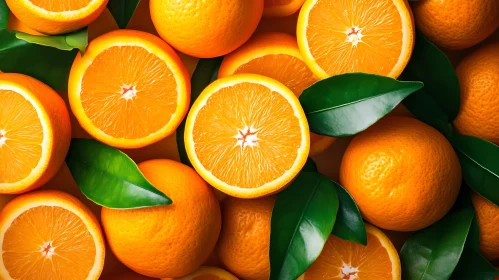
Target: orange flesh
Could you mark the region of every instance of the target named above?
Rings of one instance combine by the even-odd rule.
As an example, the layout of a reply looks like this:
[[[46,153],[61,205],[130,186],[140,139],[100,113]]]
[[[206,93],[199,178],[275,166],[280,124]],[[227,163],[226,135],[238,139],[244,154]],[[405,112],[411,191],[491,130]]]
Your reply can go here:
[[[331,235],[326,243],[320,256],[312,266],[305,273],[305,280],[316,280],[320,279],[337,280],[349,280],[348,273],[357,276],[359,280],[381,280],[392,279],[392,264],[388,253],[383,247],[378,238],[369,232],[367,233],[368,241],[368,246],[364,246],[359,244],[343,240],[335,236]],[[342,268],[345,264],[358,270],[358,272],[344,270],[342,275]]]
[[[36,6],[45,10],[53,12],[75,11],[86,7],[92,0],[64,0],[60,1],[48,0],[30,0],[31,3]]]
[[[350,72],[364,72],[382,75],[388,75],[396,64],[402,51],[402,21],[398,11],[392,0],[367,1],[363,0],[337,0],[333,1],[323,0],[318,0],[310,12],[306,34],[310,52],[319,66],[329,75]],[[362,41],[355,46],[347,40],[347,32],[353,35],[352,28],[361,28]]]
[[[42,154],[43,129],[37,113],[31,103],[20,94],[9,90],[0,90],[0,183],[12,183],[17,182],[27,177],[38,164]]]
[[[165,62],[155,55],[140,47],[128,46],[113,46],[98,54],[85,72],[82,80],[81,101],[85,113],[94,125],[106,134],[116,138],[131,139],[140,139],[158,131],[168,124],[172,118],[177,106],[177,85],[174,75]]]
[[[195,153],[201,164],[217,178],[232,186],[238,186],[244,188],[257,188],[280,177],[292,167],[298,155],[298,150],[301,146],[302,138],[299,120],[294,114],[293,108],[283,96],[262,85],[253,83],[240,83],[235,85],[223,88],[211,95],[196,117],[193,130],[193,136]],[[250,138],[246,137],[247,143],[244,148],[238,144],[238,138],[243,139],[242,135],[247,135],[246,127],[251,127],[257,130],[257,146],[251,146]],[[247,172],[240,172],[242,167]]]
[[[24,212],[16,218],[5,233],[2,251],[4,265],[12,278],[21,280],[26,279],[54,280],[73,279],[86,279],[94,264],[96,253],[96,247],[92,236],[83,222],[79,217],[64,208],[52,206],[38,206]],[[53,252],[50,258],[47,254],[52,247]]]

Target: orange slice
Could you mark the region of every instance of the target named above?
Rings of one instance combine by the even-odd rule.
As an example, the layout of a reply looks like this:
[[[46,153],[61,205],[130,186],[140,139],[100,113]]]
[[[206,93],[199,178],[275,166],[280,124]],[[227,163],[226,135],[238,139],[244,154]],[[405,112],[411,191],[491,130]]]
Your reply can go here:
[[[366,224],[367,237],[368,241],[367,246],[343,240],[333,235],[329,237],[320,256],[305,273],[301,279],[306,280],[328,279],[333,280],[355,279],[362,280],[401,280],[401,266],[398,254],[388,237],[378,229],[370,225]]]
[[[42,33],[53,35],[67,33],[83,28],[98,18],[101,13],[106,7],[108,0],[61,0],[57,1],[51,0],[6,0],[7,5],[15,16],[22,22],[32,29]]]
[[[22,193],[40,187],[53,177],[63,163],[69,148],[71,137],[71,128],[68,110],[62,98],[48,86],[33,78],[20,74],[14,74],[0,73],[0,193]]]
[[[406,66],[411,56],[414,44],[415,30],[411,12],[406,0],[379,0],[375,1],[355,0],[336,1],[322,0],[306,0],[300,12],[297,28],[297,33],[299,48],[308,66],[318,77],[323,78],[349,72],[363,72],[382,75],[397,78]]]
[[[82,127],[92,136],[102,142],[118,148],[140,148],[156,142],[167,137],[173,133],[187,113],[190,97],[190,87],[189,74],[179,57],[172,48],[158,37],[145,32],[130,30],[117,30],[98,37],[90,43],[84,56],[77,55],[70,73],[68,94],[72,110]]]
[[[282,83],[294,92],[297,97],[309,86],[318,81],[314,74],[311,72],[303,60],[298,48],[295,37],[284,33],[276,33],[264,33],[256,35],[240,48],[226,56],[223,61],[219,71],[219,78],[229,76],[234,74],[249,73],[263,75],[274,79]],[[316,155],[327,149],[336,139],[311,133],[310,156]]]
[[[230,273],[222,269],[214,267],[201,267],[196,271],[186,276],[179,278],[176,279],[179,280],[237,280],[239,279]]]
[[[64,192],[51,190],[44,190],[21,195],[9,203],[2,211],[0,215],[0,244],[2,244],[2,252],[0,256],[0,278],[7,280],[47,279],[56,280],[72,279],[79,280],[91,280],[98,279],[103,268],[105,252],[104,242],[101,230],[97,220],[90,210],[74,197]]]
[[[307,120],[298,100],[291,90],[275,80],[267,77],[253,74],[241,74],[220,79],[214,82],[204,90],[193,105],[186,121],[185,142],[187,153],[191,162],[200,175],[214,187],[229,195],[242,198],[255,198],[280,191],[293,179],[305,164],[309,151],[309,130]]]
[[[264,11],[263,13],[264,17],[283,17],[291,15],[298,11],[302,6],[305,0],[264,0]]]

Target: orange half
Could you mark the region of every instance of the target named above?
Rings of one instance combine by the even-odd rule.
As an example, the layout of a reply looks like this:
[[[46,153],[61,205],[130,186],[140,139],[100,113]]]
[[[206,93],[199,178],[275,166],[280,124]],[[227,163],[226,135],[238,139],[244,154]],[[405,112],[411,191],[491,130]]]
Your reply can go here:
[[[397,252],[393,245],[386,235],[376,228],[370,225],[366,224],[367,238],[367,246],[343,240],[333,235],[329,237],[320,256],[305,273],[301,279],[306,280],[328,279],[333,280],[358,279],[359,280],[401,280],[401,269],[400,260]]]
[[[291,15],[298,11],[302,6],[305,0],[264,0],[264,11],[263,13],[264,17],[283,17]]]
[[[350,72],[364,72],[397,78],[402,72],[410,59],[414,44],[415,30],[411,11],[406,0],[379,0],[373,1],[357,0],[332,1],[328,0],[306,0],[300,12],[297,28],[297,35],[299,47],[305,61],[310,68],[318,77],[323,78]]]
[[[0,242],[2,249],[0,256],[0,278],[7,280],[18,280],[39,279],[62,280],[68,279],[83,280],[94,280],[98,279],[103,268],[105,252],[103,236],[98,222],[89,209],[74,197],[63,192],[50,190],[33,192],[17,197],[4,208],[0,215]]]
[[[242,198],[256,198],[280,191],[295,177],[305,164],[309,151],[309,127],[304,113],[294,93],[282,84],[270,78],[253,74],[241,74],[220,79],[214,82],[203,91],[192,107],[187,119],[185,131],[185,145],[190,160],[197,172],[212,186],[229,195]]]
[[[238,280],[238,278],[233,275],[225,270],[219,268],[213,267],[201,267],[196,271],[186,276],[179,278],[176,279],[179,280]]]
[[[70,73],[68,94],[72,110],[82,127],[93,137],[106,144],[119,148],[140,148],[162,140],[173,133],[187,113],[190,97],[190,87],[189,74],[179,57],[172,48],[158,37],[145,32],[129,30],[117,30],[98,37],[90,43],[84,56],[77,55]]]

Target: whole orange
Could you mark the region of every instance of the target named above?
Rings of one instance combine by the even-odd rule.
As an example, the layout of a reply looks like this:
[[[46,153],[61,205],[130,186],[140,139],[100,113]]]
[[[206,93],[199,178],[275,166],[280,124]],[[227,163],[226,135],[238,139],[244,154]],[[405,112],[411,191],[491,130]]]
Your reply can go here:
[[[461,108],[457,117],[454,122],[457,131],[463,134],[479,137],[490,141],[499,144],[499,47],[499,43],[494,43],[480,48],[465,58],[458,66],[456,70],[459,79],[461,90]]]
[[[223,222],[222,229],[217,247],[219,257],[227,269],[239,278],[249,280],[264,280],[269,278],[270,274],[270,262],[269,258],[270,236],[271,217],[276,198],[274,195],[267,197],[249,200],[227,197],[222,204]]]
[[[492,34],[499,25],[499,1],[495,0],[423,0],[412,2],[412,9],[417,27],[426,37],[439,46],[448,49],[465,49],[477,44]]]
[[[461,181],[461,168],[456,154],[452,147],[445,137],[435,129],[415,119],[408,117],[388,117],[379,121],[365,131],[355,136],[345,152],[340,168],[340,181],[355,199],[364,218],[371,223],[385,229],[399,231],[415,231],[426,227],[436,222],[448,212],[454,203],[459,193]]]
[[[161,37],[180,52],[193,56],[203,58],[222,56],[236,49],[248,40],[256,28],[263,14],[264,0],[214,0],[204,1],[182,0],[173,1],[161,0],[150,0],[150,7],[151,17],[155,27]]]
[[[481,196],[475,193],[474,193],[472,197],[472,201],[475,208],[477,221],[478,221],[480,236],[480,250],[483,256],[490,261],[499,260],[499,207]]]
[[[120,261],[133,270],[147,276],[157,278],[175,278],[184,276],[193,272],[206,260],[214,248],[220,232],[221,222],[220,206],[211,188],[192,168],[171,160],[149,160],[138,165],[145,177],[159,190],[172,199],[173,204],[165,206],[127,210],[123,210],[103,208],[101,217],[104,230],[111,249]]]

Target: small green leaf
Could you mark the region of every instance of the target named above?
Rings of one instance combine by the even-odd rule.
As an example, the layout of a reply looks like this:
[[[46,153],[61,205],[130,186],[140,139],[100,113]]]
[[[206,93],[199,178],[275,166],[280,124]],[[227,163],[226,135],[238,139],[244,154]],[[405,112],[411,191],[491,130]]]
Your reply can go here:
[[[224,57],[218,57],[216,58],[204,59],[200,59],[193,74],[191,78],[191,106],[205,88],[213,81],[217,78],[218,74],[218,70]],[[184,119],[177,129],[176,134],[176,139],[180,160],[182,163],[192,167],[192,166],[186,152],[184,140],[185,124],[186,119]]]
[[[318,172],[317,166],[315,162],[310,158],[308,158],[306,163],[302,169],[301,171],[304,172]]]
[[[140,1],[141,0],[109,0],[107,7],[113,16],[119,28],[123,29],[127,26],[133,15]]]
[[[404,275],[404,280],[423,280],[448,279],[458,263],[464,248],[465,244],[474,216],[474,212],[472,208],[466,208],[455,212],[451,213],[435,224],[416,233],[408,239],[402,248],[400,254],[402,269],[402,275]]]
[[[317,259],[334,226],[339,202],[335,186],[326,176],[313,172],[304,172],[299,174],[290,186],[278,195],[272,214],[270,244],[270,261],[271,271],[270,280],[284,280],[295,279],[305,272],[310,265]]]
[[[334,226],[332,233],[336,236],[342,239],[365,245],[367,245],[367,236],[365,226],[362,217],[358,208],[354,200],[348,192],[347,190],[337,183],[333,181],[333,184],[336,186],[340,203],[335,225]]]
[[[126,209],[140,208],[172,204],[172,202],[167,196],[155,188],[151,184],[142,174],[135,163],[125,154],[119,150],[108,146],[97,141],[89,139],[73,139],[66,160],[66,162],[79,188],[86,197],[97,204],[109,208]],[[166,179],[169,174],[164,174]]]
[[[23,40],[30,43],[51,47],[66,51],[70,51],[74,49],[79,49],[82,54],[83,54],[88,44],[88,33],[87,28],[67,34],[54,36],[42,36],[32,35],[20,32],[16,32],[16,38]]]
[[[9,12],[10,12],[5,0],[0,0],[0,30],[6,29],[8,24]]]
[[[311,131],[318,134],[339,137],[353,135],[366,129],[387,114],[401,102],[405,97],[423,87],[423,84],[419,82],[401,82],[391,78],[382,76],[360,73],[350,73],[331,77],[316,83],[304,90],[300,97],[300,101],[307,117]]]
[[[493,266],[482,256],[476,251],[466,246],[459,262],[450,279],[453,280],[493,280],[499,275],[499,271]]]
[[[415,80],[422,81],[425,85],[425,91],[434,98],[436,102],[442,110],[448,117],[449,120],[454,120],[458,113],[460,108],[460,88],[458,79],[454,69],[451,63],[445,54],[441,50],[428,40],[419,32],[417,32],[415,46],[411,59],[405,69],[403,75],[410,80]]]
[[[482,139],[470,136],[456,135],[453,140],[452,143],[457,152],[462,168],[463,177],[467,184],[476,192],[486,198],[486,199],[499,206],[499,146]]]

